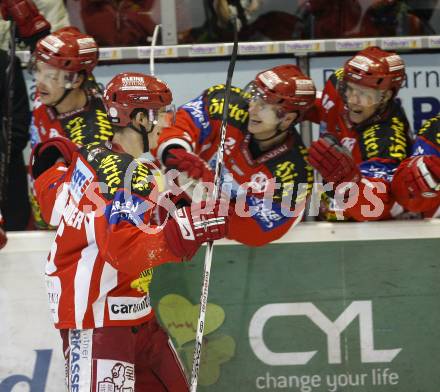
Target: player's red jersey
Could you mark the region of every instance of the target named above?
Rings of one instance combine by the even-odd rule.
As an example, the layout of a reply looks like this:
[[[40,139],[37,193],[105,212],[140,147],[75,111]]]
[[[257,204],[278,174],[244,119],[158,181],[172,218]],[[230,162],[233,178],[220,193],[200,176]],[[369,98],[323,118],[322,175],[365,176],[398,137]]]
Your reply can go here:
[[[80,148],[69,167],[59,163],[39,176],[34,183],[45,220],[59,227],[46,264],[46,280],[50,306],[56,328],[93,328],[120,325],[138,325],[152,317],[149,295],[130,288],[130,283],[142,273],[151,275],[153,267],[166,262],[181,260],[169,250],[162,230],[150,231],[154,227],[148,225],[158,189],[150,168],[106,142],[96,142]]]
[[[307,151],[294,127],[290,130],[285,142],[267,151],[260,151],[247,129],[248,119],[248,102],[244,97],[241,89],[233,87],[231,93],[224,156],[223,189],[230,189],[231,199],[236,200],[247,184],[255,193],[244,195],[246,207],[252,210],[251,216],[245,217],[235,214],[230,217],[230,226],[228,238],[253,246],[263,245],[279,238],[286,233],[293,224],[300,221],[305,208],[305,200],[311,190],[313,182],[313,171],[306,161]],[[156,154],[161,161],[166,150],[173,146],[182,147],[197,154],[214,169],[216,164],[216,155],[220,139],[220,129],[224,98],[224,85],[217,85],[206,90],[203,94],[179,108],[177,112],[175,126],[162,130]],[[272,181],[279,185],[270,200],[257,196],[265,191]]]
[[[78,145],[82,145],[94,142],[109,140],[113,134],[112,126],[107,117],[106,111],[101,98],[95,89],[87,90],[88,97],[88,101],[85,107],[75,111],[61,114],[57,114],[54,109],[45,105],[40,101],[38,95],[35,101],[30,129],[31,139],[31,147],[57,136],[67,137]],[[30,178],[30,199],[34,220],[37,227],[47,229],[47,223],[41,217],[40,207],[36,201],[32,181]]]
[[[432,118],[425,122],[422,128],[420,129],[414,142],[412,156],[419,156],[423,155],[440,157],[440,115]],[[436,197],[430,198],[423,197],[417,198],[407,202],[409,203],[408,207],[411,211],[411,205],[416,205],[416,211],[422,211],[425,217],[440,217],[440,194]]]
[[[410,135],[409,124],[405,114],[399,103],[394,99],[385,112],[379,116],[375,116],[367,121],[357,125],[352,124],[349,120],[343,99],[338,89],[338,83],[343,77],[343,69],[338,69],[329,79],[326,83],[321,98],[317,100],[316,107],[307,114],[312,121],[320,123],[320,134],[330,133],[335,136],[343,146],[349,150],[360,169],[362,176],[371,181],[382,182],[391,195],[390,182],[394,173],[400,162],[404,160],[410,154],[412,142]],[[400,213],[403,209],[395,203],[390,202],[378,219],[385,219]],[[359,220],[363,220],[358,210],[359,203],[350,211],[346,211],[346,216]]]
[[[53,137],[60,136],[66,137],[77,144],[82,145],[88,144],[93,142],[109,140],[113,135],[112,126],[107,117],[106,111],[99,94],[93,89],[89,89],[87,93],[88,102],[83,108],[70,112],[59,114],[52,108],[47,106],[40,101],[38,94],[35,100],[30,130],[31,134],[31,146],[34,147],[37,143],[45,141]]]

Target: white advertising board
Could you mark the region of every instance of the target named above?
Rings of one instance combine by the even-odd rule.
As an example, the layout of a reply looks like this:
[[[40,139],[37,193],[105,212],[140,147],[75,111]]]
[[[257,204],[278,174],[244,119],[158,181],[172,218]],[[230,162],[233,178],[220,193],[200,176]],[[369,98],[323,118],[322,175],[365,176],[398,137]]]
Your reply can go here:
[[[37,250],[31,247],[15,248],[12,244],[7,246],[0,256],[0,334],[2,345],[0,353],[0,392],[59,392],[63,390],[64,380],[64,363],[62,353],[62,342],[59,333],[53,326],[49,311],[43,273],[48,251],[48,247],[44,250]]]

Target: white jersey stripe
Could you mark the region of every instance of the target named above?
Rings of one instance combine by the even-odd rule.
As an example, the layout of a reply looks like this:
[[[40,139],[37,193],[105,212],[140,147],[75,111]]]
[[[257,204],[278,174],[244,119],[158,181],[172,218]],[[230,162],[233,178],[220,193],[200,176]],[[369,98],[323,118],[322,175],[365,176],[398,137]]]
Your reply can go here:
[[[84,225],[87,237],[87,240],[89,245],[81,251],[81,256],[78,262],[77,268],[74,281],[75,313],[75,322],[78,329],[82,328],[84,316],[88,305],[89,292],[94,265],[98,255],[99,250],[95,241],[94,222],[94,214],[92,211],[84,220]]]
[[[68,185],[64,183],[62,186],[62,188],[61,192],[57,195],[50,219],[50,220],[49,224],[53,226],[58,226],[61,220],[62,215],[65,208],[67,204],[69,196],[68,189]],[[58,169],[58,170],[63,171],[63,170]]]
[[[102,273],[100,283],[100,291],[98,299],[92,305],[94,317],[95,327],[102,327],[104,320],[105,308],[107,297],[108,292],[112,289],[117,286],[117,270],[111,266],[108,262],[105,262]]]

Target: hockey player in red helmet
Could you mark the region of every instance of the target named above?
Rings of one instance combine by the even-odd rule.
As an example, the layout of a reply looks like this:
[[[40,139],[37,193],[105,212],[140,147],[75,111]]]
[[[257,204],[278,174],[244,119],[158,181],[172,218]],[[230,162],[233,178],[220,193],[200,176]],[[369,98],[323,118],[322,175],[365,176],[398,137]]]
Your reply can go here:
[[[132,155],[136,157],[144,153],[157,146],[158,133],[164,127],[171,125],[171,121],[174,117],[174,106],[171,104],[172,100],[172,94],[167,85],[155,77],[132,73],[130,74],[121,74],[110,82],[107,87],[104,94],[104,100],[110,121],[119,127],[127,127],[138,134],[137,137],[142,137],[142,145],[138,144],[131,145],[129,141],[126,147],[130,149],[138,147],[140,151],[134,151]],[[136,89],[141,81],[149,91],[148,98],[142,99]],[[120,139],[122,133],[118,132],[115,136],[116,141]],[[136,107],[136,111],[134,114],[132,106]]]
[[[358,53],[347,61],[342,69],[337,70],[326,83],[322,95],[315,108],[315,120],[321,124],[321,138],[313,143],[309,151],[309,161],[315,169],[320,172],[325,182],[332,184],[336,194],[329,196],[326,211],[326,216],[333,219],[339,211],[338,219],[353,219],[358,221],[387,219],[401,212],[402,208],[395,202],[390,189],[390,184],[393,174],[400,162],[408,156],[411,146],[408,121],[400,104],[395,98],[405,79],[405,66],[400,56],[395,53],[385,51],[377,47],[368,47]],[[342,203],[335,206],[335,199]]]
[[[98,48],[92,36],[81,33],[76,27],[65,27],[39,40],[33,53],[30,65],[36,84],[36,94],[30,131],[32,148],[38,143],[59,136],[67,137],[78,145],[107,140],[113,136],[112,127],[107,117],[100,93],[93,79],[92,72],[98,61]],[[40,228],[45,228],[46,224],[41,218],[38,207],[31,186],[31,201],[36,225]]]
[[[85,104],[85,92],[80,88],[85,82],[98,62],[98,48],[94,39],[90,36],[83,34],[75,27],[65,27],[49,35],[38,41],[31,63],[31,68],[36,81],[36,86],[42,103],[52,107],[62,113],[81,103]]]
[[[49,295],[51,308],[56,328],[60,329],[63,342],[69,391],[87,392],[113,388],[114,375],[119,375],[120,391],[189,391],[187,381],[177,356],[167,335],[157,322],[150,304],[149,285],[153,277],[153,268],[167,262],[178,262],[190,259],[202,243],[222,238],[227,232],[227,217],[219,215],[219,202],[207,202],[205,206],[195,204],[172,211],[161,227],[151,221],[152,209],[156,204],[160,190],[150,163],[136,158],[155,144],[162,127],[172,125],[171,92],[166,84],[155,77],[138,73],[123,73],[114,77],[109,83],[104,94],[104,101],[116,131],[112,141],[97,141],[79,148],[68,139],[59,137],[37,145],[32,154],[32,169],[38,198],[44,215],[58,230],[46,267],[46,278]]]
[[[224,166],[222,191],[229,195],[235,206],[235,212],[230,218],[229,238],[251,246],[263,245],[281,237],[296,223],[300,221],[305,207],[305,201],[313,182],[312,168],[306,162],[307,152],[295,127],[301,120],[305,111],[314,103],[315,89],[313,82],[294,65],[281,65],[259,73],[245,90],[232,86],[229,107],[224,156]],[[155,154],[167,168],[175,168],[183,173],[183,177],[212,184],[219,140],[225,85],[216,85],[207,89],[199,96],[179,108],[176,115],[176,123],[163,131],[159,138],[159,144]]]

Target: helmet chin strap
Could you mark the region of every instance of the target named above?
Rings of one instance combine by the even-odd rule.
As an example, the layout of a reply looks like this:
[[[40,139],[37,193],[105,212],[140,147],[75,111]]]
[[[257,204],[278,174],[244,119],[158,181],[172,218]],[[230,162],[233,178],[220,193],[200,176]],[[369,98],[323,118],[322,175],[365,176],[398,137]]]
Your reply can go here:
[[[54,103],[46,105],[49,106],[56,110],[56,106],[57,106],[62,103],[73,90],[72,88],[65,88],[63,95]]]
[[[290,127],[287,127],[287,128],[283,130],[280,128],[281,122],[282,121],[279,121],[275,128],[275,132],[272,136],[262,139],[256,137],[256,135],[252,135],[253,139],[258,142],[264,142],[269,141],[276,138],[284,133],[289,131]]]
[[[141,124],[139,124],[139,129],[135,127],[131,122],[128,126],[130,128],[141,135],[142,136],[143,146],[143,152],[145,153],[149,151],[149,145],[148,134],[152,132],[153,128],[152,124],[149,124],[150,126],[149,130]]]
[[[57,106],[62,103],[73,90],[72,84],[76,81],[78,77],[78,73],[76,73],[72,81],[70,81],[65,85],[69,87],[65,87],[64,90],[63,94],[54,104],[48,104],[48,105],[56,110],[56,106]],[[83,85],[86,79],[87,78],[85,78],[82,83],[81,86]]]

